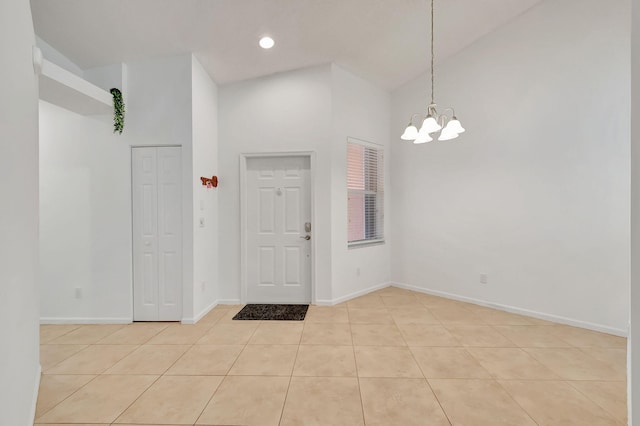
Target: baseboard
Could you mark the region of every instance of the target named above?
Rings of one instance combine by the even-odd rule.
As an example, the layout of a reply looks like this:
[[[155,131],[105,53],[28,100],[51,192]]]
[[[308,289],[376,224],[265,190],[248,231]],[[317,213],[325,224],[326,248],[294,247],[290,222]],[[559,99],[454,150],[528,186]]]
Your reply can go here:
[[[237,305],[241,304],[241,303],[240,299],[220,299],[216,302],[220,305]]]
[[[361,290],[339,297],[335,299],[316,299],[314,305],[319,306],[332,306],[370,293],[393,285],[391,282],[386,282],[384,283],[378,284],[368,288]],[[222,299],[218,300],[217,304],[221,305],[234,304],[241,304],[240,299]]]
[[[185,318],[181,320],[182,324],[195,324],[211,311],[214,308],[218,305],[218,301],[214,301],[214,302],[204,309],[196,316],[192,318]]]
[[[633,410],[634,400],[633,389],[632,385],[636,383],[632,381],[633,373],[633,364],[632,359],[635,355],[633,349],[633,344],[635,344],[635,341],[632,342],[632,326],[631,319],[628,323],[628,330],[629,330],[627,342],[627,387],[626,392],[628,404],[627,405],[627,411],[628,423],[626,424],[633,426]]]
[[[29,425],[33,425],[35,421],[36,409],[39,392],[42,370],[41,364],[38,364],[37,373],[35,379],[35,384],[32,401],[30,415],[30,421]]]
[[[391,286],[391,282],[387,282],[378,284],[368,288],[361,290],[336,298],[332,300],[333,305],[335,305],[370,293],[387,287]]]
[[[67,318],[63,317],[40,317],[40,324],[129,324],[133,322],[131,318],[120,318],[116,317],[112,318],[87,318],[71,317]]]
[[[583,328],[591,330],[624,337],[628,337],[628,331],[621,329],[574,319],[530,310],[507,305],[504,305],[459,295],[415,286],[407,284],[394,282],[392,286],[445,298],[474,304],[513,313],[540,319],[557,323]]]
[[[318,299],[314,302],[316,306],[332,306],[370,293],[381,289],[386,288],[392,285],[389,281],[384,283],[378,284],[368,288],[361,290],[333,299]]]
[[[317,306],[332,306],[355,298],[390,286],[393,284],[390,282],[386,282],[384,283],[378,284],[371,287],[348,294],[335,299],[316,299],[313,304]],[[241,304],[241,301],[238,299],[221,299],[216,302],[220,305],[235,304]]]

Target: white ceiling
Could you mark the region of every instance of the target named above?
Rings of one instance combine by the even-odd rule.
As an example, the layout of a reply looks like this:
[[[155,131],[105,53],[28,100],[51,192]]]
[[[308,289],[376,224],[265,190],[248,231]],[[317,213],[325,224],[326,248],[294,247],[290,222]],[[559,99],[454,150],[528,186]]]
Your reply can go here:
[[[93,0],[31,0],[36,33],[82,68],[89,68],[153,56],[194,52],[215,81],[221,84],[323,63],[334,62],[386,89],[393,89],[428,70],[429,5],[427,0]],[[436,0],[436,61],[451,55],[527,10],[542,0]],[[259,37],[267,33],[275,39],[277,45],[267,52],[256,45]]]

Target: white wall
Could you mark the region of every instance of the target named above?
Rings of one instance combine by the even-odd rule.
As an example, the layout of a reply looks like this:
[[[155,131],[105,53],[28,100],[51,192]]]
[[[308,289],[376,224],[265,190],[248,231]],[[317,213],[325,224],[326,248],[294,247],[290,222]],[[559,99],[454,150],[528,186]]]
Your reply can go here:
[[[40,101],[40,294],[41,316],[44,321],[66,320],[71,321],[93,320],[125,322],[131,320],[131,252],[130,173],[129,146],[121,136],[113,133],[111,117],[93,117],[79,115],[57,106]],[[82,289],[82,299],[75,298],[75,287]]]
[[[467,132],[457,140],[416,146],[398,139],[412,112],[424,112],[428,96],[426,75],[392,93],[392,147],[393,233],[392,279],[400,283],[564,318],[589,327],[625,334],[628,320],[629,242],[629,1],[560,0],[546,1],[436,67],[436,98],[443,106],[455,106]],[[488,273],[488,285],[479,284],[480,273]]]
[[[80,116],[55,106],[41,102],[41,221],[41,316],[44,321],[61,322],[126,322],[132,320],[131,241],[131,146],[160,145],[182,145],[183,173],[184,287],[183,316],[186,320],[194,317],[193,285],[193,193],[191,96],[191,54],[148,60],[87,72],[105,84],[126,76],[125,88],[126,112],[124,134],[114,136],[111,116],[94,117]],[[82,287],[82,299],[75,299],[75,287]],[[114,74],[111,80],[107,74],[110,69]]]
[[[68,71],[73,73],[81,77],[85,76],[84,75],[84,71],[78,66],[64,55],[54,48],[40,37],[36,36],[36,45],[40,48],[43,55],[46,59],[54,63]]]
[[[32,47],[35,43],[30,7],[28,2],[17,0],[0,1],[0,49],[3,65],[0,69],[0,78],[3,82],[3,95],[6,101],[0,105],[0,131],[2,138],[0,145],[0,250],[0,339],[2,347],[0,351],[0,425],[25,426],[32,425],[40,375],[38,313],[36,282],[38,230],[38,89],[32,63]]]
[[[239,158],[242,153],[264,153],[290,151],[312,151],[316,153],[315,185],[315,221],[312,232],[315,243],[315,292],[317,304],[329,304],[388,283],[390,275],[389,244],[348,250],[347,245],[346,138],[353,137],[377,143],[389,148],[389,94],[352,75],[334,64],[288,72],[223,86],[219,89],[220,187],[220,243],[225,246],[220,251],[220,301],[238,301],[240,297],[240,237]],[[361,276],[356,274],[357,267],[361,269]],[[390,193],[386,206],[390,206]]]
[[[84,79],[106,91],[110,91],[111,88],[117,88],[121,90],[125,104],[125,106],[128,100],[127,71],[127,64],[119,63],[106,66],[93,68],[84,70],[82,75]],[[47,53],[43,54],[46,58]]]
[[[389,137],[390,111],[390,96],[388,92],[378,88],[346,71],[337,65],[332,65],[332,155],[331,159],[332,241],[332,278],[333,300],[344,300],[377,286],[388,286],[390,279],[390,234],[391,198],[389,169],[391,149]],[[347,186],[346,181],[347,157],[347,140],[348,136],[383,146],[385,163],[384,171],[385,181],[385,243],[348,248]]]
[[[192,59],[190,54],[155,58],[137,62],[127,63],[127,79],[128,93],[127,116],[125,120],[125,130],[129,144],[133,146],[151,145],[155,146],[170,145],[178,145],[182,146],[183,201],[183,319],[190,322],[194,315],[193,238],[193,192],[196,184],[193,180],[192,123],[192,90],[191,86],[192,70]]]
[[[632,9],[631,74],[631,161],[634,166],[631,169],[631,277],[629,308],[630,312],[630,336],[628,342],[628,393],[629,425],[633,425],[633,417],[640,417],[640,166],[640,115],[640,0],[633,0]]]
[[[239,159],[241,153],[261,153],[291,151],[314,151],[316,155],[316,178],[315,182],[316,222],[313,226],[313,237],[316,241],[316,262],[315,267],[316,295],[319,300],[331,300],[331,88],[331,65],[298,70],[219,87],[219,165],[220,173],[219,198],[220,284],[219,299],[223,302],[240,301],[240,234]]]
[[[200,176],[210,177],[219,173],[218,156],[218,122],[217,87],[196,58],[192,56],[192,117],[193,175],[192,180],[195,186],[193,196],[193,230],[194,246],[193,250],[194,288],[194,317],[198,318],[214,305],[217,299],[218,288],[218,235],[218,190],[205,188],[201,185]],[[204,219],[204,228],[200,224],[200,219]]]

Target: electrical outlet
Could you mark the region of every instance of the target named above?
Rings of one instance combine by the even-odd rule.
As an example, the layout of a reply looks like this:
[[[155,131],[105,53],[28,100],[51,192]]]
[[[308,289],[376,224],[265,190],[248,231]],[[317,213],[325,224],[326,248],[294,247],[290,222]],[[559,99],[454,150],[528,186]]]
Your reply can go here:
[[[77,299],[81,299],[82,297],[82,288],[80,287],[76,287],[75,290],[75,298]]]
[[[360,267],[356,268],[356,276],[360,276],[361,272],[360,268],[358,268]]]
[[[484,273],[480,274],[480,283],[483,284],[487,284],[488,282],[488,274]]]

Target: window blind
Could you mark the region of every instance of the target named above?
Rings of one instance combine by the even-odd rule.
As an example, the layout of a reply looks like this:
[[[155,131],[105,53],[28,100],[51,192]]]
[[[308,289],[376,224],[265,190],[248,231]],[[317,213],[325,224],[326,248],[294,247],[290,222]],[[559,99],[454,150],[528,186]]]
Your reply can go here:
[[[383,149],[367,144],[349,141],[347,145],[347,177],[348,199],[348,244],[357,243],[379,241],[384,239],[384,179],[383,172],[384,166]]]

